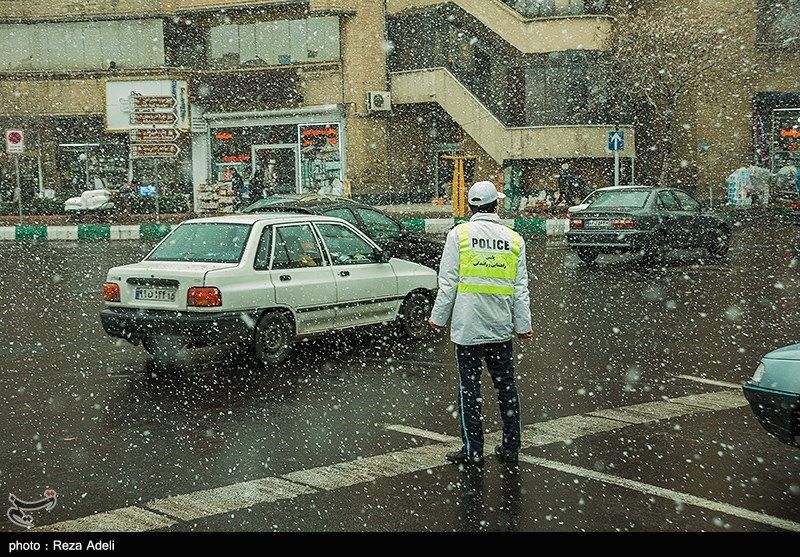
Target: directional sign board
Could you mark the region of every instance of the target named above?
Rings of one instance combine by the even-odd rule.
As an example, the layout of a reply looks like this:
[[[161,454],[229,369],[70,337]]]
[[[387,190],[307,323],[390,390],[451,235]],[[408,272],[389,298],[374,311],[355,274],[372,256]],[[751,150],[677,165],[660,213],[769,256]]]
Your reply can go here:
[[[608,131],[608,151],[612,152],[623,151],[624,149],[624,131],[620,130],[613,131]]]
[[[134,158],[173,158],[178,156],[180,150],[176,144],[172,143],[131,143],[131,156]]]
[[[191,119],[189,105],[188,83],[183,80],[107,80],[106,85],[106,127],[109,132],[127,132],[132,129],[145,128],[174,128],[189,132]]]
[[[147,109],[171,109],[175,107],[178,100],[171,96],[155,96],[135,95],[131,95],[131,106],[134,110]]]
[[[130,142],[135,143],[175,142],[181,134],[177,129],[169,128],[142,128],[140,129],[135,129],[130,131]]]
[[[148,125],[171,126],[176,124],[177,120],[177,116],[171,112],[132,112],[130,116],[130,123],[133,125]]]
[[[6,152],[9,154],[19,154],[25,152],[24,133],[20,130],[6,130]]]

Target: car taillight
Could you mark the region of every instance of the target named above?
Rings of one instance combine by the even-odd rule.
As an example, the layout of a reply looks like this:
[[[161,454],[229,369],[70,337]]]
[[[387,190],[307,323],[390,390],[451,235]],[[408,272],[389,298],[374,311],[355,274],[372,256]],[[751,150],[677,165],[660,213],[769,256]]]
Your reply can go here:
[[[612,227],[618,229],[632,229],[638,227],[638,222],[632,219],[615,219],[611,221]]]
[[[800,211],[800,200],[796,200],[794,201],[793,201],[791,206],[792,210],[799,211]]]
[[[570,219],[570,223],[569,225],[571,229],[583,228],[584,226],[584,221],[581,219]]]
[[[104,301],[111,302],[120,302],[120,288],[118,284],[114,283],[107,282],[103,284],[103,297]]]
[[[214,307],[222,305],[222,299],[220,290],[215,287],[192,287],[188,289],[187,298],[187,306],[200,307]]]

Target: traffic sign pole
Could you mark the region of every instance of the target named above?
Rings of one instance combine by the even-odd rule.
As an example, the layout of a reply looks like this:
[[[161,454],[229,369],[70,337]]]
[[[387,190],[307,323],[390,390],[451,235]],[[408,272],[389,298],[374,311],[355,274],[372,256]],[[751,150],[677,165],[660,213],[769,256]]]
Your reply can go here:
[[[614,185],[619,187],[620,170],[619,155],[619,151],[614,151]]]
[[[16,189],[18,193],[19,220],[21,227],[23,223],[22,194],[20,178],[19,163],[19,153],[15,157],[15,165],[16,185]]]
[[[158,159],[153,157],[154,188],[155,194],[156,223],[160,225],[159,191],[158,168]]]

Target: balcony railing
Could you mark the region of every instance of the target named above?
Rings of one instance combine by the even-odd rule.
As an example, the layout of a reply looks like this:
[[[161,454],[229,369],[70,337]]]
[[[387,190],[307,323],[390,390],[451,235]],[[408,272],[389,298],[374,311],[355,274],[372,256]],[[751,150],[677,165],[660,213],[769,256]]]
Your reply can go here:
[[[577,15],[607,15],[609,12],[606,0],[501,0],[506,4],[523,16],[527,18],[550,17]]]

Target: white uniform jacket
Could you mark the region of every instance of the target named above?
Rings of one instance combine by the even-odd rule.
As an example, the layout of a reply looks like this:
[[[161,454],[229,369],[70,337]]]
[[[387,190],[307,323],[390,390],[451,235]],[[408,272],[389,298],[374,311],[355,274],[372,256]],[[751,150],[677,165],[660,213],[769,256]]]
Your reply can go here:
[[[451,340],[458,345],[473,345],[509,341],[515,333],[525,333],[531,331],[530,302],[524,240],[520,237],[516,276],[512,295],[491,295],[457,291],[460,280],[460,242],[457,226],[448,233],[440,266],[437,297],[430,318],[437,326],[444,326],[451,319]],[[478,213],[473,215],[467,227],[470,240],[477,238],[484,241],[471,242],[485,247],[474,248],[480,251],[490,251],[499,243],[495,240],[508,240],[498,245],[510,245],[516,233],[503,225],[497,213]],[[493,278],[477,279],[484,284],[492,284]],[[471,277],[470,282],[475,283],[477,278]]]

